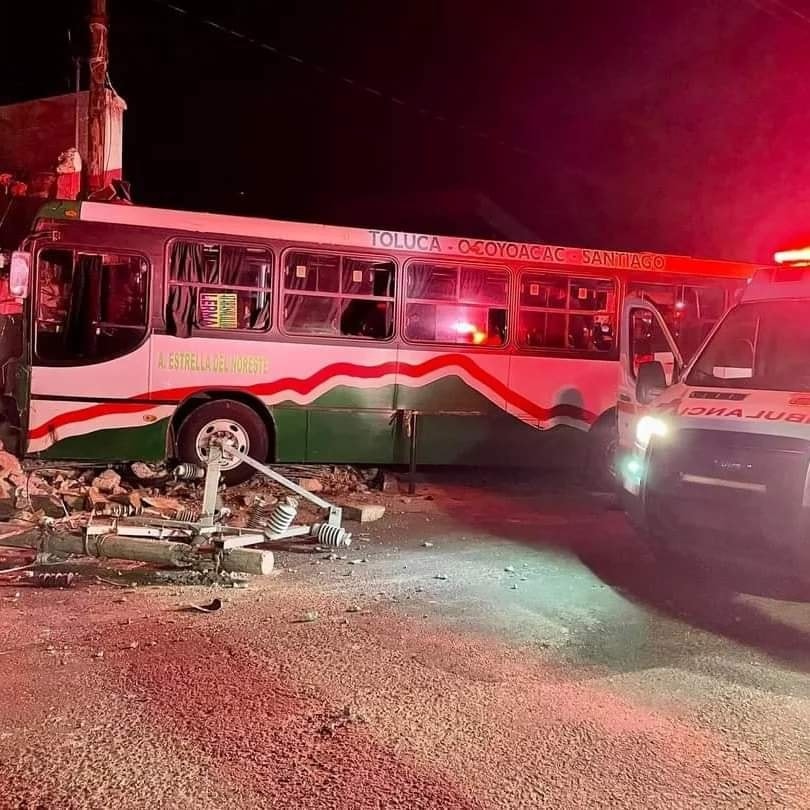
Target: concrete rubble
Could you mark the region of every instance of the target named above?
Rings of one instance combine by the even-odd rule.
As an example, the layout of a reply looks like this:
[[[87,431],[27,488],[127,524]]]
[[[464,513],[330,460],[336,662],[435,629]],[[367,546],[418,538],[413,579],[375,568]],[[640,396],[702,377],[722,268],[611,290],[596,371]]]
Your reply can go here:
[[[63,538],[87,533],[88,523],[109,518],[112,527],[118,519],[197,521],[205,482],[201,480],[177,480],[166,467],[139,462],[107,468],[63,462],[35,462],[25,467],[0,445],[0,520],[11,521],[5,525],[6,534],[15,527],[38,529],[54,538],[61,532]],[[383,491],[393,489],[394,476],[376,469],[362,470],[347,466],[317,465],[277,465],[272,469],[296,483],[303,489],[329,499],[342,507],[345,519],[365,523],[380,519],[384,514]],[[258,515],[265,515],[289,494],[282,486],[260,474],[243,484],[231,487],[220,486],[217,502],[218,512],[231,528],[249,530]],[[245,548],[235,548],[228,551],[233,564],[217,570],[182,571],[200,584],[226,584],[238,586],[231,578],[238,570],[266,573],[268,566],[247,558],[260,552]],[[301,522],[319,527],[316,507],[302,500],[298,517]],[[168,565],[190,566],[189,555],[172,553]],[[111,540],[103,543],[104,550],[122,547]],[[97,538],[92,546],[103,557],[101,540]],[[71,553],[72,544],[61,542],[61,552]],[[247,568],[235,568],[237,558],[247,562]],[[24,547],[18,542],[8,542],[11,546]]]

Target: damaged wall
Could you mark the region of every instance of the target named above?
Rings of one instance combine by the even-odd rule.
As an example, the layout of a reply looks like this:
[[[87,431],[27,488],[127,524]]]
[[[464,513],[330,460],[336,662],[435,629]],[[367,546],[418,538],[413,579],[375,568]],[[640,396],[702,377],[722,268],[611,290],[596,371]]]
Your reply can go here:
[[[78,94],[69,94],[34,100],[0,107],[0,172],[8,172],[28,182],[30,194],[40,196],[75,197],[81,186],[81,163],[86,163],[88,120],[88,93],[84,91]],[[126,103],[118,96],[108,89],[108,111],[105,129],[104,158],[104,185],[122,176],[122,150],[123,120]],[[75,144],[77,102],[78,100],[79,144]],[[76,146],[82,161],[75,161],[75,155],[64,154]],[[57,167],[60,163],[58,192],[56,187]]]

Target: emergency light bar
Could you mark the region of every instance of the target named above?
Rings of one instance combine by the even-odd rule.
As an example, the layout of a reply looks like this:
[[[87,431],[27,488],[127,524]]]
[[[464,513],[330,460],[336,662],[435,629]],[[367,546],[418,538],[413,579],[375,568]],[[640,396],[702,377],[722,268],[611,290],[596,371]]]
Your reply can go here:
[[[810,264],[810,246],[808,247],[775,252],[774,257],[774,261],[779,264],[796,263],[805,263]]]

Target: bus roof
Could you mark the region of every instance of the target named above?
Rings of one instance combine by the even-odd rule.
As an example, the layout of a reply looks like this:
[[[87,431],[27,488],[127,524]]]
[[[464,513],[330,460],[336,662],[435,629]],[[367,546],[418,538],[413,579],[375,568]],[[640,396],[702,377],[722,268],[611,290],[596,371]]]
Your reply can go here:
[[[39,212],[38,219],[60,219],[165,229],[224,236],[233,236],[263,239],[277,239],[358,249],[377,249],[443,257],[457,257],[494,261],[517,261],[556,266],[620,271],[626,270],[747,279],[755,273],[757,265],[740,262],[714,260],[647,252],[632,252],[516,242],[314,224],[208,213],[181,211],[112,203],[64,201],[53,200],[44,204]]]

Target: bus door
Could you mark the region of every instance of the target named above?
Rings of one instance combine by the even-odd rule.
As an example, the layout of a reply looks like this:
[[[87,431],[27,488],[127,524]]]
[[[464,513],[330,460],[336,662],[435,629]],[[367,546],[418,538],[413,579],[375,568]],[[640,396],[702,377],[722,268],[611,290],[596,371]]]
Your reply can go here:
[[[9,254],[0,254],[0,388],[0,438],[5,449],[16,455],[22,455],[25,445],[24,440],[28,409],[30,369],[25,339],[24,304],[27,297],[30,278],[30,252],[15,251]]]
[[[627,298],[623,304],[620,340],[620,363],[617,406],[618,418],[619,446],[625,452],[633,447],[635,423],[637,416],[645,404],[639,401],[637,394],[639,371],[643,364],[656,361],[660,362],[664,368],[666,385],[673,384],[684,365],[681,354],[661,312],[653,303],[639,298]]]
[[[105,440],[105,428],[137,426],[116,403],[126,399],[132,403],[149,396],[149,355],[148,332],[149,272],[147,259],[136,254],[95,251],[52,245],[42,245],[36,256],[31,314],[32,350],[31,398],[29,429],[29,452],[39,452],[66,438],[79,438],[65,449],[74,458],[108,458],[114,451]]]

